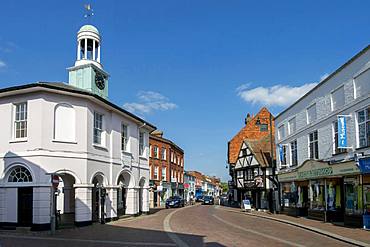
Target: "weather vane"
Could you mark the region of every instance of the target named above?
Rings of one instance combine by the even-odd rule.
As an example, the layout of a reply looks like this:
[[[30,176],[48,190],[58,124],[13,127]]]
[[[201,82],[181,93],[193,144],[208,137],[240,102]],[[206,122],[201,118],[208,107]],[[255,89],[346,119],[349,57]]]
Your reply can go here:
[[[91,6],[91,4],[84,4],[85,14],[84,13],[84,18],[89,19],[93,16],[94,16],[94,14],[93,10]]]

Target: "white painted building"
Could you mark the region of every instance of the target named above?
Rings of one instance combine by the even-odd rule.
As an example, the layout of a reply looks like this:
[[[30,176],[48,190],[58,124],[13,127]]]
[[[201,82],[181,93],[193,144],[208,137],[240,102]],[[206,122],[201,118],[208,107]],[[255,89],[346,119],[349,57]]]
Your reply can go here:
[[[369,159],[370,133],[370,46],[368,46],[343,65],[296,102],[281,113],[275,118],[277,154],[279,173],[278,177],[281,185],[282,200],[281,204],[286,212],[296,215],[308,215],[308,217],[328,221],[342,221],[349,225],[361,225],[362,215],[365,209],[370,202],[366,202],[366,191],[370,191],[370,178],[367,174],[362,176],[357,164],[357,159]],[[345,115],[347,126],[347,149],[338,149],[338,131],[337,118],[341,115]]]
[[[0,90],[0,114],[2,118],[0,125],[0,204],[0,225],[23,226],[30,226],[34,229],[49,229],[52,211],[51,205],[53,190],[51,186],[51,173],[59,176],[60,181],[56,198],[56,208],[61,213],[60,221],[69,217],[78,226],[89,224],[100,219],[103,211],[107,220],[113,220],[123,214],[134,214],[149,212],[149,162],[149,132],[156,130],[154,126],[108,101],[108,76],[100,62],[100,35],[97,29],[90,25],[85,25],[79,30],[77,40],[77,59],[74,66],[69,69],[69,84],[59,83],[34,83]]]

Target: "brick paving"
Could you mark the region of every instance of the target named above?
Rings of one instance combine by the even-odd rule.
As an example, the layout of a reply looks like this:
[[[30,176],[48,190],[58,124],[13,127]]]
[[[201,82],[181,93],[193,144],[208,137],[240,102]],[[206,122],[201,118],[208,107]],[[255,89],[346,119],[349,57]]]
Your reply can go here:
[[[53,246],[60,247],[68,245],[68,247],[91,246],[152,246],[176,246],[177,241],[170,237],[174,235],[186,244],[180,246],[214,246],[218,247],[227,246],[278,246],[311,247],[323,246],[327,247],[352,246],[351,244],[340,241],[287,224],[255,216],[248,215],[240,210],[219,206],[206,206],[196,205],[178,209],[158,209],[152,214],[147,216],[133,217],[112,222],[104,225],[96,224],[87,227],[58,230],[54,236],[49,236],[45,231],[38,234],[13,231],[6,233],[0,231],[0,247],[15,246],[25,246],[34,247]],[[363,237],[370,233],[359,229],[346,229],[355,232],[360,241],[369,240]],[[265,213],[255,213],[257,214],[272,216]],[[278,215],[275,217],[289,217],[284,215]],[[312,225],[321,223],[312,221]]]
[[[333,223],[327,223],[320,221],[316,220],[308,219],[304,217],[296,217],[290,216],[283,214],[274,214],[267,212],[254,211],[249,214],[260,216],[265,216],[275,218],[275,219],[288,221],[310,227],[313,227],[325,231],[336,234],[341,236],[370,244],[370,231],[365,230],[360,228],[352,228],[331,224]],[[226,209],[237,212],[242,212],[242,209],[230,208]]]

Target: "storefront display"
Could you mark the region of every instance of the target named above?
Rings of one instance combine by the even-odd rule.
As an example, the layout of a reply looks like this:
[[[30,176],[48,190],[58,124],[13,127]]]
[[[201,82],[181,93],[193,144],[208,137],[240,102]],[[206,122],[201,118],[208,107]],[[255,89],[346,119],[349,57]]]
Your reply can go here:
[[[325,202],[324,197],[325,199],[325,193],[324,180],[313,180],[311,181],[310,182],[310,189],[309,193],[310,201],[310,209],[317,210],[325,210]]]
[[[363,194],[364,204],[363,202],[364,208],[363,213],[367,215],[370,215],[370,175],[364,175],[363,178]]]
[[[359,182],[359,178],[358,176],[356,177],[346,177],[344,180],[345,200],[345,214],[348,215],[361,215],[362,213],[362,197],[361,193],[362,193],[361,187]]]

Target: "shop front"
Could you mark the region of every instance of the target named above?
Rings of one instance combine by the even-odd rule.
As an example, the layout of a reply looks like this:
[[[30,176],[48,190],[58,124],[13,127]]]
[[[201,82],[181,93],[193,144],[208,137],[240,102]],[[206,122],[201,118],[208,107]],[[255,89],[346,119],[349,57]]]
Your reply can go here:
[[[359,164],[362,175],[362,187],[363,191],[362,195],[363,201],[363,217],[362,215],[363,220],[363,224],[364,228],[369,230],[370,228],[370,157],[366,157],[359,160]]]
[[[297,216],[307,216],[308,218],[332,222],[346,222],[350,225],[358,221],[358,215],[362,204],[358,197],[361,193],[360,178],[360,171],[354,161],[332,164],[325,162],[316,161],[312,160],[308,160],[299,167],[291,171],[278,174],[279,181],[281,184],[281,205],[284,212],[290,215]]]

